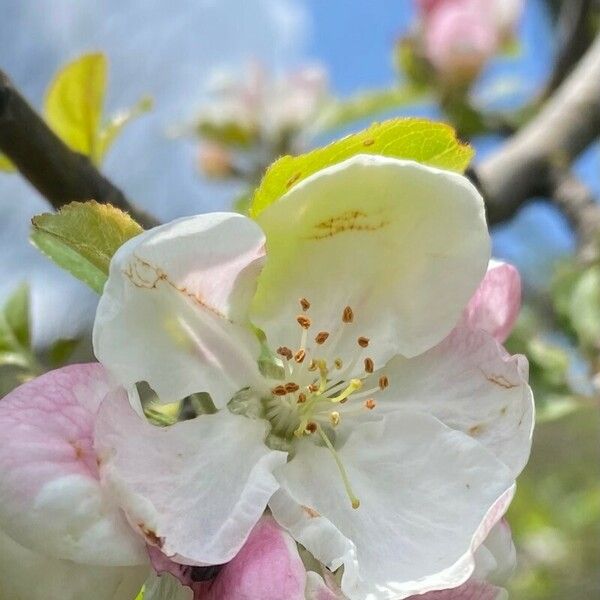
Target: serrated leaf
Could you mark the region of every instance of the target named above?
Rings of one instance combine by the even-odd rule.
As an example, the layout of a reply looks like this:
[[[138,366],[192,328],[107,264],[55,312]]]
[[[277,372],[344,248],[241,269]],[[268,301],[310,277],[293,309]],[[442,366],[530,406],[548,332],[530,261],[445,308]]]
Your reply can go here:
[[[4,315],[5,321],[18,343],[25,348],[30,348],[30,322],[29,299],[29,288],[27,284],[22,284],[8,299],[4,307]]]
[[[333,102],[323,112],[317,123],[316,129],[321,130],[337,129],[363,119],[376,116],[378,114],[412,104],[422,99],[427,93],[425,88],[408,84],[400,87],[388,89],[363,92],[349,98]]]
[[[453,129],[448,125],[421,119],[393,119],[374,124],[362,131],[343,138],[324,147],[295,157],[285,155],[270,166],[254,196],[251,208],[251,215],[255,217],[299,182],[318,171],[358,154],[376,154],[403,159],[408,159],[444,169],[462,172],[468,165],[474,153],[470,146],[459,142]]]
[[[91,201],[84,203],[74,202],[65,206],[57,213],[46,213],[32,218],[33,230],[31,234],[31,240],[41,251],[59,265],[100,293],[107,278],[110,261],[117,249],[129,239],[142,232],[142,228],[130,216],[115,207]]]
[[[135,105],[114,115],[102,129],[99,134],[98,144],[96,154],[94,158],[95,162],[100,163],[115,140],[126,125],[145,113],[151,110],[153,106],[153,98],[145,97],[139,100]]]
[[[1,154],[0,155],[0,172],[4,172],[8,173],[15,172],[16,170],[15,166],[13,164],[5,155]]]
[[[47,91],[44,106],[44,114],[48,123],[58,136],[74,150],[91,157],[95,160],[98,150],[98,143],[107,79],[107,60],[102,53],[90,53],[82,56],[63,67],[51,82]]]

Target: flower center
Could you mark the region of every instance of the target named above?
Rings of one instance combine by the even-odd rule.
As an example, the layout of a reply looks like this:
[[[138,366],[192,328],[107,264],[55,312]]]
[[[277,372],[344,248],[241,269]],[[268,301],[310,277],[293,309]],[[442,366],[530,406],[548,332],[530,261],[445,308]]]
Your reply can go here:
[[[297,348],[279,347],[274,355],[283,377],[271,390],[270,396],[263,399],[264,416],[271,424],[273,434],[288,440],[313,436],[318,443],[323,443],[330,451],[334,457],[353,507],[357,508],[359,503],[350,486],[346,472],[332,440],[336,428],[348,418],[373,409],[377,406],[373,395],[389,386],[388,377],[382,374],[370,389],[365,389],[367,379],[371,378],[375,368],[374,362],[366,353],[371,341],[363,335],[356,337],[355,351],[346,365],[341,358],[331,356],[329,349],[334,350],[336,342],[349,331],[345,328],[354,323],[354,311],[349,305],[342,309],[339,328],[333,332],[325,331],[311,332],[312,323],[309,314],[310,302],[303,297],[299,302],[303,312],[295,318],[300,328],[300,340]],[[357,366],[362,359],[362,366]]]

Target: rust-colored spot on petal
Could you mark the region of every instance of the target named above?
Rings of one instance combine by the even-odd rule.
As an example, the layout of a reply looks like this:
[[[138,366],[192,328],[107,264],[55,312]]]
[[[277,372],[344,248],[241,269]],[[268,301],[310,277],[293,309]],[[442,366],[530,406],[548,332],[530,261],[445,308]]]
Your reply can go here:
[[[367,147],[372,145],[375,144],[375,139],[371,138],[367,139],[366,138],[363,142],[363,146]]]
[[[479,424],[477,425],[471,426],[468,430],[469,435],[473,436],[477,436],[481,434],[483,430],[483,424]]]
[[[149,528],[143,523],[138,523],[138,527],[146,539],[148,543],[157,547],[161,549],[164,545],[164,538],[158,536],[155,531]]]
[[[305,505],[302,505],[302,509],[312,518],[316,518],[322,516],[316,510],[312,508]]]
[[[507,378],[502,375],[489,375],[485,374],[486,378],[488,381],[506,389],[511,389],[519,386],[517,384],[510,382]]]
[[[77,460],[81,460],[84,456],[84,450],[81,446],[79,441],[77,440],[69,440],[69,443],[72,447],[75,453],[75,456]]]

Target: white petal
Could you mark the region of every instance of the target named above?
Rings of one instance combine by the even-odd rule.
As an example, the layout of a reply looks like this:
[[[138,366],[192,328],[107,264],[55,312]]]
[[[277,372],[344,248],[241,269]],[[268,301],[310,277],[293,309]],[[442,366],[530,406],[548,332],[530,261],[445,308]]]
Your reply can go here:
[[[322,350],[331,345],[329,356],[339,355],[346,360],[349,352],[355,353],[357,336],[371,338],[370,356],[379,367],[398,352],[408,357],[419,354],[443,339],[454,326],[486,270],[489,257],[489,237],[485,221],[483,200],[474,187],[463,176],[412,162],[379,156],[359,155],[319,172],[299,183],[256,217],[267,237],[267,257],[253,305],[253,321],[266,332],[271,346],[296,347],[299,337],[296,317],[299,311],[298,299],[304,297],[312,303],[308,313],[312,320],[311,336],[322,330],[333,334]],[[342,326],[342,313],[346,306],[353,308],[354,320],[351,326]],[[345,333],[340,340],[334,333],[342,327]]]
[[[4,600],[132,600],[139,591],[150,571],[149,566],[119,567],[107,567],[84,565],[66,560],[61,560],[35,553],[19,545],[0,530],[0,597]]]
[[[387,389],[376,395],[377,405],[375,412],[384,412],[407,408],[432,414],[449,426],[464,432],[476,439],[495,453],[497,457],[510,467],[515,477],[522,469],[529,458],[534,417],[533,393],[527,383],[528,367],[526,358],[522,356],[510,356],[487,332],[471,330],[467,327],[459,327],[438,346],[424,354],[412,359],[395,358],[385,368],[390,384]]]
[[[483,581],[487,581],[495,585],[502,585],[508,581],[514,572],[516,565],[516,550],[513,542],[510,528],[505,519],[502,519],[492,528],[485,541],[480,547],[475,555],[476,565],[472,578]]]
[[[286,453],[270,450],[264,445],[267,423],[233,415],[226,410],[162,428],[153,426],[142,420],[126,402],[114,402],[110,396],[101,409],[96,430],[96,445],[101,462],[100,471],[102,481],[111,489],[126,513],[132,525],[140,530],[151,544],[159,546],[168,557],[185,564],[221,564],[231,560],[240,549],[263,512],[269,499],[278,486],[272,471],[286,462]]]
[[[333,569],[345,565],[341,589],[352,600],[396,600],[424,592],[458,586],[468,578],[474,569],[473,553],[504,512],[513,492],[513,479],[508,469],[485,448],[464,434],[450,429],[430,415],[396,411],[381,421],[363,424],[356,429],[339,452],[355,492],[361,502],[360,509],[352,509],[328,450],[306,441],[291,461],[277,473],[282,486],[269,503],[275,518],[318,559]]]
[[[178,220],[143,233],[123,245],[112,259],[109,277],[99,304],[94,327],[94,349],[97,357],[126,386],[145,379],[165,402],[181,399],[194,392],[208,391],[217,405],[225,404],[236,391],[249,384],[258,376],[257,365],[259,346],[255,337],[246,326],[246,314],[264,252],[264,237],[259,227],[249,219],[232,213],[213,213]]]

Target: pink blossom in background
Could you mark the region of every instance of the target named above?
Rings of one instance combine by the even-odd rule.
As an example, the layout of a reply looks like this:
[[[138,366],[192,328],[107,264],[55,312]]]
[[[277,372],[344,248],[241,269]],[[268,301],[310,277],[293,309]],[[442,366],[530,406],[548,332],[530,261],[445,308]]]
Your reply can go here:
[[[416,0],[421,13],[423,53],[442,78],[451,81],[469,81],[475,78],[488,61],[498,52],[504,40],[511,35],[522,10],[522,0]]]

